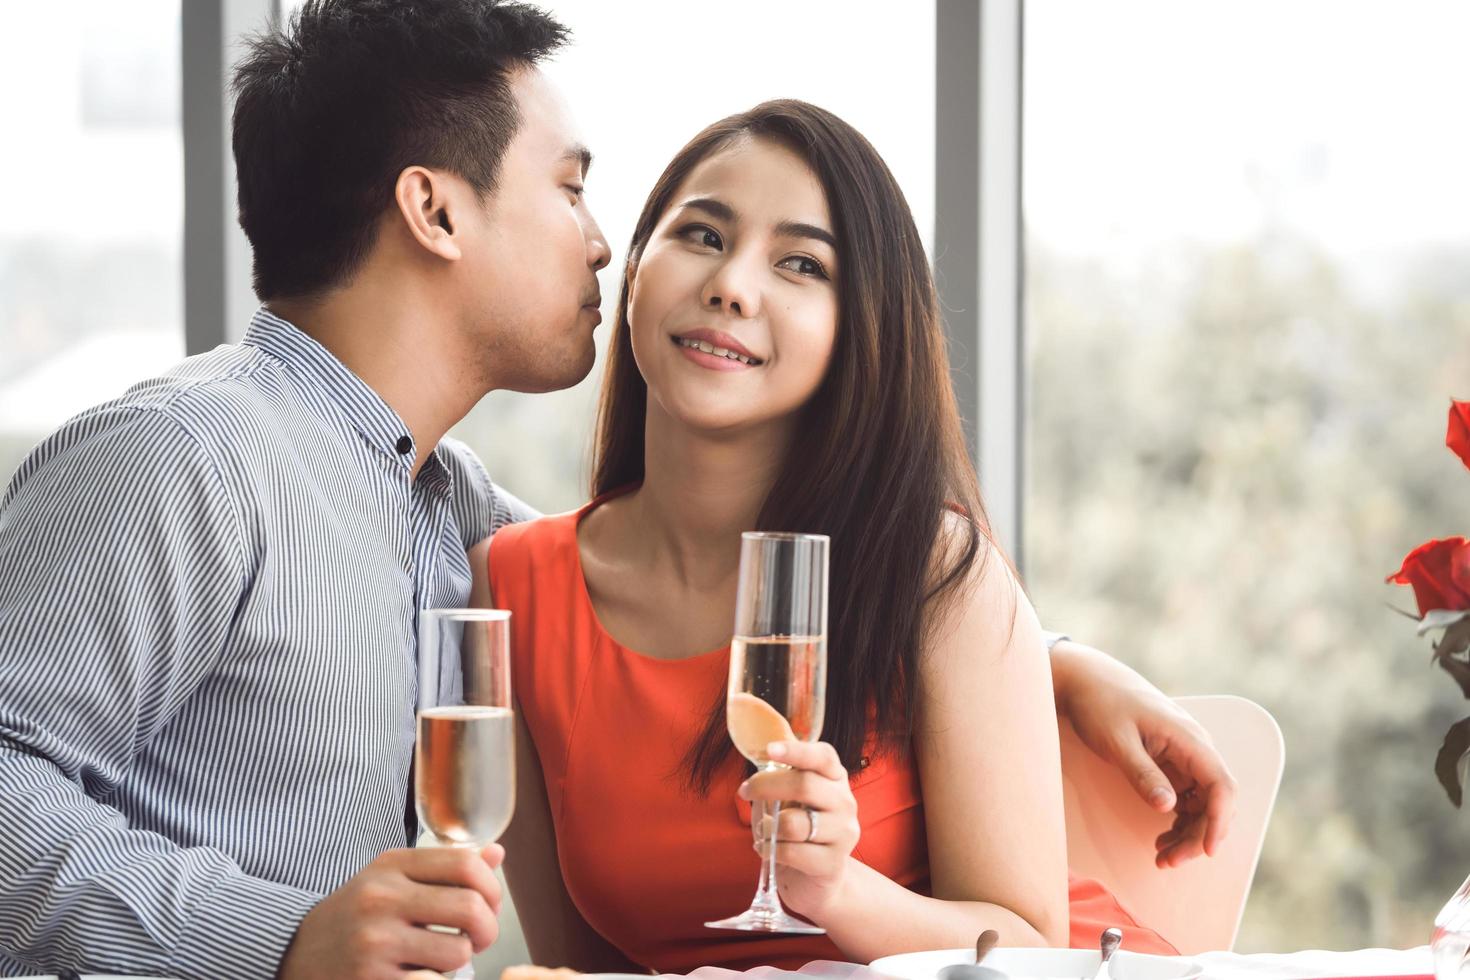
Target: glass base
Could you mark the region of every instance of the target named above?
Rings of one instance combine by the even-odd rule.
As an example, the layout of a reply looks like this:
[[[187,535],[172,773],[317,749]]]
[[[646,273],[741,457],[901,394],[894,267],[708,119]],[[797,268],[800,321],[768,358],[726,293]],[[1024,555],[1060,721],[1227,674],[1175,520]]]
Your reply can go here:
[[[780,910],[767,910],[752,908],[738,916],[711,922],[703,923],[709,928],[759,932],[817,935],[825,934],[826,930],[820,927],[793,917]]]

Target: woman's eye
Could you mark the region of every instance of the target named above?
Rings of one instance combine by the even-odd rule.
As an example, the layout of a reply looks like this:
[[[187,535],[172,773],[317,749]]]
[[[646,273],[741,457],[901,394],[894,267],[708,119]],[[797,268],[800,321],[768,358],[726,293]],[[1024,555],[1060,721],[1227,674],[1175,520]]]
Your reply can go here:
[[[695,224],[686,226],[679,230],[678,234],[694,244],[704,248],[717,249],[721,248],[723,243],[719,234],[708,226]]]
[[[778,267],[785,268],[798,274],[804,276],[823,279],[829,278],[825,269],[819,261],[808,256],[796,255],[787,258],[778,263]]]
[[[569,184],[564,186],[571,196],[574,205],[580,201],[584,193],[584,186]]]

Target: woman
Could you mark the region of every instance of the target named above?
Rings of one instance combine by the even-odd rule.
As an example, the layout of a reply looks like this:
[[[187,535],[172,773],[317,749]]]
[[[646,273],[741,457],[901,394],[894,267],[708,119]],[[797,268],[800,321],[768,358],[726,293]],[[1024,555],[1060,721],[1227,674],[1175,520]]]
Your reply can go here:
[[[873,148],[843,121],[807,104],[780,100],[712,125],[679,153],[653,189],[633,235],[600,413],[593,502],[577,512],[507,528],[472,554],[477,600],[513,610],[514,671],[521,727],[517,819],[505,837],[509,878],[535,960],[592,969],[796,966],[815,959],[867,960],[903,950],[964,946],[989,927],[1008,945],[1094,943],[1101,924],[1123,924],[1128,948],[1170,950],[1092,883],[1074,883],[1069,906],[1053,686],[1035,613],[989,534],[961,435],[928,262],[901,192]],[[723,705],[740,531],[754,529],[815,531],[832,536],[830,659],[824,743],[779,745],[789,770],[751,776],[725,734]],[[818,937],[715,932],[701,925],[747,905],[760,863],[749,828],[751,800],[785,801],[777,850],[783,903],[828,930]],[[1198,842],[1200,821],[1183,820],[1159,845],[1166,855]]]

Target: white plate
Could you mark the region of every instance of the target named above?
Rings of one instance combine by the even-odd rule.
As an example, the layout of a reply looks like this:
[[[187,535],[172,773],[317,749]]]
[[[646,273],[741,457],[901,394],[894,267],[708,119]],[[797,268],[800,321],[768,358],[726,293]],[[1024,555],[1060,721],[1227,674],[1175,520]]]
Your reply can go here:
[[[1097,973],[1101,954],[1096,950],[1033,948],[996,948],[985,958],[984,965],[1003,971],[1016,980],[1089,980]],[[1202,968],[1197,962],[1183,958],[1134,953],[1119,950],[1110,961],[1111,980],[1184,980],[1201,976]],[[974,964],[974,949],[968,948],[900,954],[875,960],[870,965],[875,971],[904,980],[934,980],[942,967],[958,964]]]

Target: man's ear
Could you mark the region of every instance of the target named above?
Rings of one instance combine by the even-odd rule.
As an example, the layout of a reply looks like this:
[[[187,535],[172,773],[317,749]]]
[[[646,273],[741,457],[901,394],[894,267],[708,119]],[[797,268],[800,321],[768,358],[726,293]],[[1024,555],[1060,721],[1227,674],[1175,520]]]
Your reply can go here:
[[[446,174],[418,166],[410,166],[400,173],[394,187],[395,202],[400,216],[409,232],[420,245],[438,257],[448,261],[457,261],[462,254],[455,236],[458,215],[459,195],[453,194],[452,180]]]

